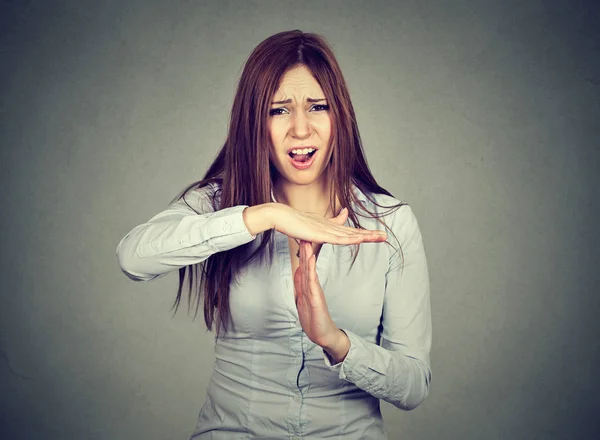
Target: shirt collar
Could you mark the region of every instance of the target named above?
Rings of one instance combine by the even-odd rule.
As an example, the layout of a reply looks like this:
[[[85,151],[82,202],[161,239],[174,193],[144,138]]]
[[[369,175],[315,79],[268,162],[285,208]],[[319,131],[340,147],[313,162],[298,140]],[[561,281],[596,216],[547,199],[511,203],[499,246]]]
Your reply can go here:
[[[361,202],[366,203],[368,200],[365,194],[353,183],[351,183],[351,189],[356,198],[358,198]],[[277,202],[274,196],[273,190],[271,187],[271,200],[276,203]]]

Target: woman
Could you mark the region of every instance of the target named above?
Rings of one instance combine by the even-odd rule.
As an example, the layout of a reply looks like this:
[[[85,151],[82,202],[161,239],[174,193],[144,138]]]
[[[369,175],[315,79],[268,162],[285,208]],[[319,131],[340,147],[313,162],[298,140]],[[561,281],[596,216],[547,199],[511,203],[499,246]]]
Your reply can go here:
[[[193,439],[302,438],[385,439],[379,398],[407,411],[417,407],[427,395],[431,376],[429,361],[431,326],[428,270],[420,232],[412,210],[376,183],[365,161],[354,112],[343,76],[330,48],[320,36],[292,30],[273,35],[257,46],[246,62],[235,97],[226,143],[202,180],[188,187],[167,209],[130,231],[118,245],[117,254],[122,270],[133,280],[152,280],[179,268],[179,287],[175,303],[178,307],[187,272],[189,284],[188,307],[195,296],[197,308],[202,294],[206,325],[217,332],[213,374]]]

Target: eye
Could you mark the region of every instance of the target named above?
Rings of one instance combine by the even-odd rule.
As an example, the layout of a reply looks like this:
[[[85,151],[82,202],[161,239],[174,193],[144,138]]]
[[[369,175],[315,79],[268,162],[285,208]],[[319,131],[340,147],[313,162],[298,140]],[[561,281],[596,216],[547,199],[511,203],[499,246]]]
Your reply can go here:
[[[325,111],[329,110],[329,106],[326,104],[316,104],[311,107],[311,110],[318,111]]]
[[[288,113],[287,109],[283,107],[279,107],[281,108],[275,108],[270,110],[269,113],[270,116],[282,115],[286,113]]]

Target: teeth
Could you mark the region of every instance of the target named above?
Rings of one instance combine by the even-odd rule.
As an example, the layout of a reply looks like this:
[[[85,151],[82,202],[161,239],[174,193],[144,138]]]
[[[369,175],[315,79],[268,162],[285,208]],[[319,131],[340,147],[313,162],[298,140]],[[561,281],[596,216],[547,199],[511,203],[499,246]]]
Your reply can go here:
[[[313,148],[305,148],[303,149],[295,149],[291,151],[294,154],[308,154],[316,150]]]

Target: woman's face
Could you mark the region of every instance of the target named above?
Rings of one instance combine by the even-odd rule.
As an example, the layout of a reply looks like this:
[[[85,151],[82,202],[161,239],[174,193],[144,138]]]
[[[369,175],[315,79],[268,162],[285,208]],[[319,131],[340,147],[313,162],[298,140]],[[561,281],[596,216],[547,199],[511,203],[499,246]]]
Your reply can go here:
[[[320,86],[306,66],[299,66],[289,70],[284,74],[281,83],[272,100],[268,121],[271,142],[270,159],[281,177],[292,183],[305,185],[319,180],[325,170],[331,155],[330,147],[331,123],[328,104]]]

